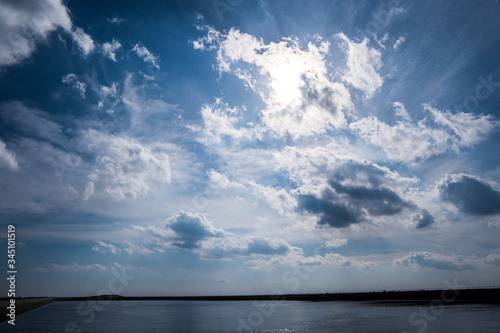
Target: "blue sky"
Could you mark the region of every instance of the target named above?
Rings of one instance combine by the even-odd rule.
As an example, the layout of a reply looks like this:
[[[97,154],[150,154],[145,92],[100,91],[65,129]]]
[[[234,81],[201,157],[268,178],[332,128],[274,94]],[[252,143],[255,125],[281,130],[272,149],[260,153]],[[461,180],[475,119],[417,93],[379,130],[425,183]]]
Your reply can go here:
[[[284,293],[446,287],[446,280],[467,286],[499,285],[500,261],[500,108],[500,5],[497,1],[467,2],[439,1],[168,1],[162,2],[42,0],[38,2],[1,0],[0,5],[0,216],[2,243],[6,246],[7,224],[17,226],[18,291],[21,296],[80,296],[96,294],[105,289],[116,274],[129,277],[117,293],[125,295],[196,295]]]

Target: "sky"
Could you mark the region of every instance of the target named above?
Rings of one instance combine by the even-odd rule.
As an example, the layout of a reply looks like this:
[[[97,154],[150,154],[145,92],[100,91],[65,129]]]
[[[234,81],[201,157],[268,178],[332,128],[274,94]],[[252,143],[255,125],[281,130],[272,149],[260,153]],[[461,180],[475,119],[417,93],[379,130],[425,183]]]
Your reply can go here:
[[[306,293],[485,286],[500,286],[500,47],[500,4],[496,1],[271,1],[227,0],[147,1],[0,0],[0,247],[7,249],[7,225],[16,227],[17,296],[80,296],[110,294],[154,296]],[[7,293],[7,281],[1,281],[2,295]],[[7,271],[7,254],[0,267]]]

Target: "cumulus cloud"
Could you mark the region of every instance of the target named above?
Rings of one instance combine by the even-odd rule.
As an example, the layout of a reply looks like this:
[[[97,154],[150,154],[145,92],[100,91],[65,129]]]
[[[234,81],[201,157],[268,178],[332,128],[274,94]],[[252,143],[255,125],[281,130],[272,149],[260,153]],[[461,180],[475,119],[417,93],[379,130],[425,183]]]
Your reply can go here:
[[[270,186],[265,186],[257,183],[253,180],[244,179],[239,182],[229,180],[226,175],[220,173],[212,169],[207,172],[211,183],[221,188],[226,189],[241,190],[250,191],[254,197],[264,201],[272,208],[282,215],[289,216],[297,205],[296,199],[284,188],[277,188]]]
[[[171,178],[171,172],[168,154],[160,149],[155,149],[147,145],[142,144],[133,139],[125,137],[115,136],[93,130],[87,130],[82,133],[82,148],[91,153],[95,154],[98,167],[97,172],[97,176],[101,182],[105,184],[105,191],[112,197],[117,200],[132,199],[147,195],[155,184],[160,183],[169,183]]]
[[[405,208],[414,208],[413,204],[407,202],[392,190],[383,187],[371,188],[367,186],[346,186],[341,184],[335,179],[329,179],[330,188],[325,189],[319,197],[312,195],[299,195],[298,199],[299,205],[299,210],[315,214],[319,216],[318,225],[328,225],[335,228],[343,228],[355,224],[366,221],[367,217],[367,213],[372,216],[391,216],[399,213]]]
[[[211,183],[221,188],[227,189],[230,188],[245,188],[242,184],[229,180],[227,176],[216,171],[212,169],[210,169],[207,173],[208,176]]]
[[[116,57],[116,51],[120,49],[122,45],[117,41],[113,39],[111,42],[107,42],[102,44],[100,49],[101,49],[102,54],[104,55],[113,61],[117,62]]]
[[[345,228],[352,224],[363,222],[364,218],[362,210],[358,207],[346,203],[336,202],[336,198],[333,192],[329,190],[325,190],[321,197],[317,197],[313,195],[301,195],[298,197],[299,207],[298,205],[299,210],[315,214],[319,216],[318,223],[320,225],[329,225],[330,227],[341,228]]]
[[[424,104],[424,109],[431,113],[436,123],[452,130],[452,131],[458,138],[460,147],[470,147],[483,139],[487,135],[498,129],[500,125],[500,122],[490,115],[478,115],[471,113],[466,113],[462,112],[454,114],[448,111],[441,111],[429,104]]]
[[[284,38],[277,43],[265,44],[262,40],[233,28],[226,34],[217,33],[210,28],[206,36],[193,43],[194,47],[200,49],[216,49],[219,72],[234,74],[262,98],[266,107],[260,114],[262,123],[279,138],[288,134],[295,138],[323,133],[330,128],[346,126],[345,112],[349,112],[352,107],[349,91],[341,83],[332,81],[329,77],[324,57],[328,53],[329,43],[319,39],[316,43],[310,42],[306,47],[302,47],[296,38]]]
[[[405,256],[394,261],[395,265],[404,266],[410,266],[414,265],[426,268],[445,270],[453,270],[455,271],[472,270],[476,268],[472,260],[466,257],[459,255],[447,255],[424,251],[412,252]]]
[[[47,40],[51,32],[61,29],[71,36],[77,47],[86,55],[90,53],[94,50],[95,46],[91,36],[85,33],[83,29],[73,25],[70,18],[68,9],[61,0],[42,0],[38,1],[23,0],[3,1],[0,5],[0,66],[16,64],[27,58],[35,51],[37,42]]]
[[[133,243],[136,248],[142,248],[150,250],[147,254],[155,252],[162,252],[166,249],[180,249],[189,250],[200,255],[202,259],[222,260],[237,257],[273,256],[286,256],[293,253],[302,255],[302,250],[292,246],[284,240],[257,235],[247,236],[240,236],[216,227],[203,215],[179,211],[166,220],[163,225],[135,226],[129,231],[133,236],[133,241],[124,241],[120,246],[100,241],[96,243],[93,249],[100,252],[120,253],[124,251],[130,253],[137,253],[137,251],[127,251]]]
[[[471,215],[483,216],[488,215],[492,215],[500,213],[500,192],[487,183],[475,176],[464,174],[452,174],[446,176],[438,183],[438,187],[442,200],[452,203],[461,211]]]
[[[5,65],[11,65],[17,63],[30,56],[35,49],[36,43],[40,40],[44,40],[53,31],[60,27],[69,33],[72,28],[72,24],[68,14],[68,10],[64,5],[61,0],[44,0],[38,1],[18,0],[16,1],[4,1],[0,3],[0,66]]]
[[[392,126],[380,121],[375,117],[367,117],[350,124],[351,129],[365,139],[374,145],[380,147],[386,154],[388,158],[396,161],[409,162],[413,162],[419,159],[425,159],[435,155],[439,155],[454,146],[454,139],[445,131],[428,127],[423,122],[419,122],[415,125],[407,122],[399,122]]]
[[[85,99],[86,87],[87,89],[86,77],[79,77],[75,74],[71,73],[62,77],[62,82],[67,84],[78,91],[83,99],[84,97]]]
[[[241,111],[236,108],[232,108],[220,98],[216,98],[215,102],[210,105],[207,104],[202,107],[201,114],[203,122],[203,126],[190,126],[191,129],[199,133],[198,141],[206,145],[213,145],[221,142],[226,138],[233,142],[238,142],[242,140],[248,140],[255,137],[256,132],[254,128],[245,126],[239,122],[238,115]]]
[[[254,196],[264,200],[269,204],[269,206],[277,211],[282,215],[288,215],[297,205],[297,201],[286,189],[282,188],[277,188],[270,186],[265,186],[258,184],[252,180],[244,181],[252,190]]]
[[[219,237],[224,237],[226,233],[222,230],[215,227],[202,215],[195,215],[181,211],[170,218],[166,220],[165,227],[168,230],[173,232],[172,239],[173,240],[172,245],[178,247],[192,249],[201,247],[200,242],[208,238]]]
[[[6,146],[5,143],[0,140],[0,167],[9,168],[7,169],[14,170],[18,170],[19,166],[15,156],[12,152],[8,151]]]
[[[396,110],[396,117],[402,120],[393,125],[382,122],[376,117],[367,117],[350,124],[350,129],[374,145],[379,147],[386,153],[388,158],[396,161],[409,162],[426,159],[432,156],[438,155],[451,150],[457,151],[461,148],[474,145],[498,128],[499,122],[489,115],[485,116],[465,113],[452,114],[448,111],[441,111],[425,103],[423,108],[433,116],[434,126],[425,123],[426,119],[420,121],[415,124],[410,122],[410,118],[403,104],[395,102],[394,106]]]
[[[220,228],[217,228],[201,214],[194,214],[181,211],[175,214],[170,218],[166,220],[165,227],[168,241],[171,246],[183,248],[193,249],[200,254],[202,258],[213,259],[223,259],[235,256],[272,255],[284,255],[295,249],[285,241],[280,239],[274,239],[258,235],[246,237],[239,237],[232,233],[227,232]]]
[[[119,241],[114,244],[98,241],[92,249],[97,252],[119,254],[125,253],[145,255],[155,253],[163,253],[169,250],[180,250],[191,251],[199,255],[202,260],[245,260],[251,269],[262,270],[270,270],[283,265],[317,265],[366,267],[371,265],[371,263],[345,257],[335,253],[328,253],[318,254],[309,257],[305,256],[302,249],[291,245],[285,239],[273,238],[260,235],[249,235],[241,236],[217,227],[202,214],[179,211],[166,220],[163,225],[134,226],[127,231],[131,238],[123,241]],[[345,243],[343,239],[333,245],[339,246]]]
[[[91,53],[95,48],[94,42],[90,36],[84,32],[84,30],[78,27],[73,30],[71,34],[72,36],[74,41],[78,47],[83,53],[85,55],[87,55]]]
[[[484,263],[494,265],[500,267],[500,254],[490,254],[485,258],[483,259]]]
[[[347,69],[342,79],[354,87],[363,91],[365,95],[369,98],[382,86],[383,80],[378,72],[382,66],[381,53],[373,48],[368,47],[368,40],[366,37],[362,42],[358,43],[351,41],[343,32],[335,35],[347,45]]]
[[[328,147],[319,147],[303,149],[292,147],[286,147],[283,151],[275,153],[274,157],[279,169],[283,169],[287,171],[291,179],[300,185],[292,192],[296,194],[297,206],[297,211],[317,215],[319,225],[326,225],[337,228],[343,228],[366,221],[374,217],[391,216],[401,213],[406,209],[413,210],[417,207],[405,198],[405,193],[411,185],[415,183],[416,179],[404,177],[386,167],[382,167],[372,162],[358,158],[354,155],[343,155]]]
[[[318,224],[338,228],[343,228],[382,217],[390,217],[399,214],[414,212],[418,207],[408,199],[407,193],[417,179],[403,177],[397,172],[350,154],[342,154],[331,145],[324,147],[306,148],[288,147],[274,154],[274,161],[277,165],[278,170],[282,169],[286,171],[292,181],[297,182],[298,187],[292,191],[297,202],[296,212],[311,214],[317,217]]]
[[[406,221],[406,225],[411,228],[421,229],[426,228],[434,224],[434,219],[433,217],[428,210],[424,209],[419,212],[417,212],[411,215]]]
[[[151,63],[150,64],[158,69],[161,67],[157,64],[160,60],[159,56],[155,55],[149,51],[146,47],[139,43],[140,44],[135,44],[132,50],[133,51],[141,58],[147,63]]]

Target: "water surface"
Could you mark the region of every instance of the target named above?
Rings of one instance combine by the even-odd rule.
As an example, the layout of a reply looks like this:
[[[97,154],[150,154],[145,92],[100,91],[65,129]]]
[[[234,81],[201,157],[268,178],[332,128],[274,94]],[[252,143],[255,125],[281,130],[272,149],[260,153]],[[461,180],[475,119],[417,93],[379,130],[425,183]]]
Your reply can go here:
[[[500,332],[500,305],[473,304],[465,305],[461,304],[449,306],[444,308],[410,304],[398,306],[373,302],[323,302],[317,303],[293,301],[131,301],[92,302],[55,302],[17,317],[15,329],[6,322],[0,323],[0,331],[5,332],[147,332],[211,333],[242,332],[267,333],[304,332],[315,333],[352,332]]]

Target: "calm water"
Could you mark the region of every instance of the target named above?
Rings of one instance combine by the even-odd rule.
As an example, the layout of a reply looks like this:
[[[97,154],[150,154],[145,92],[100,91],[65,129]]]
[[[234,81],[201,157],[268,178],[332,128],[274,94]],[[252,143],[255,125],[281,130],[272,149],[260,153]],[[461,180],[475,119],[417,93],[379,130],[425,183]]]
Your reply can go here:
[[[197,301],[115,301],[110,303],[70,302],[56,302],[17,317],[15,329],[6,322],[0,323],[0,332],[173,332],[206,333],[242,331],[268,333],[305,332],[473,332],[500,332],[500,305],[453,305],[445,308],[409,305],[395,306],[370,302],[328,302],[320,303],[283,301],[279,302],[264,301],[260,302],[246,301],[231,302]]]

